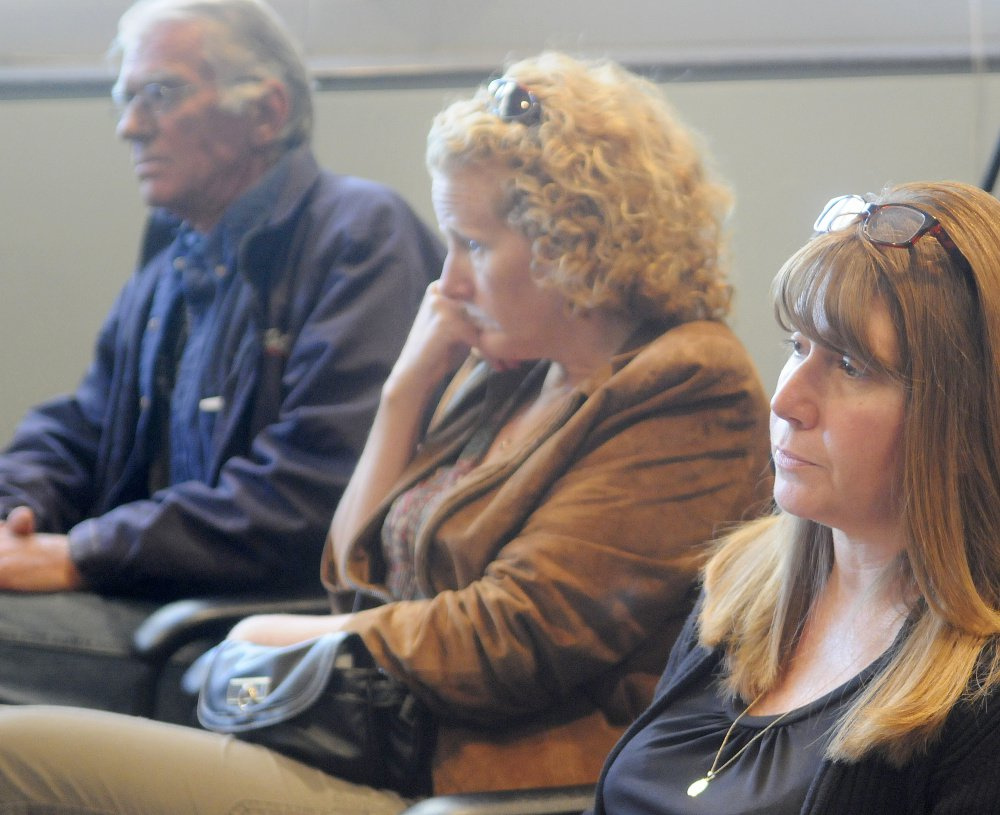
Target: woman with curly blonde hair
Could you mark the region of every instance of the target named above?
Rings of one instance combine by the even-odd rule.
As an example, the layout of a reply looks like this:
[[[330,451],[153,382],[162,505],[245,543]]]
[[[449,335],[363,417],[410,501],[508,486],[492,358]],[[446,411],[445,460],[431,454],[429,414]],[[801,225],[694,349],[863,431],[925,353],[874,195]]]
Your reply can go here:
[[[707,172],[692,140],[651,84],[611,63],[583,63],[555,53],[511,65],[504,76],[442,112],[431,127],[427,155],[435,211],[449,250],[440,279],[431,285],[383,394],[364,452],[333,519],[322,573],[340,613],[317,617],[256,617],[240,622],[230,637],[266,644],[291,644],[334,630],[358,633],[378,665],[404,683],[436,717],[437,742],[427,786],[439,793],[594,782],[608,749],[649,701],[669,648],[693,602],[693,582],[715,528],[739,520],[769,489],[765,395],[747,352],[723,322],[730,296],[719,258],[728,194]],[[58,738],[38,737],[44,714],[11,711],[0,716],[0,806],[69,805],[110,813],[121,800],[129,812],[229,813],[235,796],[335,811],[396,812],[405,804],[396,794],[359,787],[253,744],[227,742],[216,734],[88,714],[60,714]],[[132,764],[161,768],[166,784],[123,787],[113,775],[122,755]],[[62,783],[34,783],[49,767]]]
[[[778,514],[747,524],[723,540],[706,566],[702,597],[671,657],[654,702],[615,749],[598,792],[597,813],[716,813],[932,815],[1000,812],[1000,651],[1000,256],[1000,202],[983,191],[958,182],[900,184],[871,199],[849,194],[832,200],[815,224],[819,234],[784,264],[773,285],[779,322],[790,331],[790,353],[772,400],[771,433]]]
[[[587,65],[554,51],[509,67],[504,86],[483,87],[471,100],[454,104],[436,117],[429,137],[427,160],[432,172],[448,174],[464,166],[495,169],[504,182],[501,204],[505,221],[532,241],[532,269],[537,282],[559,291],[573,308],[610,311],[633,323],[647,319],[660,324],[724,318],[731,300],[722,262],[722,232],[730,201],[728,190],[709,175],[694,134],[682,124],[654,84],[609,61]],[[542,112],[535,127],[511,128],[490,113],[491,93],[519,93],[514,82],[529,90]]]

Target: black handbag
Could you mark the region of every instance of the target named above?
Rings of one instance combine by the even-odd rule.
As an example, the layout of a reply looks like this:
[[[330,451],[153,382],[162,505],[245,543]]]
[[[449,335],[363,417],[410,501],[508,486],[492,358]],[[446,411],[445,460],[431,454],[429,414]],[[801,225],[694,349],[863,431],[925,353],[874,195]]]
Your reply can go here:
[[[377,667],[360,637],[352,632],[331,633],[293,646],[277,647],[227,640],[216,647],[207,659],[207,670],[199,694],[197,714],[202,727],[263,745],[345,780],[380,788],[392,789],[406,796],[423,796],[431,793],[430,759],[434,741],[433,717],[407,687]]]

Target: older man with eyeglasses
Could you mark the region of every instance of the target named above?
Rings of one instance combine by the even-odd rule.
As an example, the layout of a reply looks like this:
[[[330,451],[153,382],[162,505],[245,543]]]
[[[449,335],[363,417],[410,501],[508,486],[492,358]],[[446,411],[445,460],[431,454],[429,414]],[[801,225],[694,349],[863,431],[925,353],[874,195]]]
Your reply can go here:
[[[310,150],[312,106],[309,78],[298,50],[275,13],[257,0],[140,0],[122,16],[115,44],[121,68],[112,94],[120,112],[117,134],[129,144],[142,197],[152,210],[137,270],[122,291],[99,335],[94,359],[75,393],[43,404],[26,415],[0,462],[0,702],[54,702],[129,711],[139,667],[128,660],[128,644],[136,624],[160,601],[187,595],[312,585],[329,521],[363,445],[384,378],[394,362],[427,284],[439,271],[443,255],[439,243],[398,195],[374,183],[320,170]]]

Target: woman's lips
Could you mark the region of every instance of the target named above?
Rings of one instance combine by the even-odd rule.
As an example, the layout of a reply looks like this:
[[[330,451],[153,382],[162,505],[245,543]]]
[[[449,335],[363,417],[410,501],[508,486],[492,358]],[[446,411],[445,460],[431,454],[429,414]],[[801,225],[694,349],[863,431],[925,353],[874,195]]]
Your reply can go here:
[[[812,466],[812,462],[806,459],[800,457],[780,447],[775,447],[773,451],[772,457],[776,466],[785,469],[802,468],[800,467]]]

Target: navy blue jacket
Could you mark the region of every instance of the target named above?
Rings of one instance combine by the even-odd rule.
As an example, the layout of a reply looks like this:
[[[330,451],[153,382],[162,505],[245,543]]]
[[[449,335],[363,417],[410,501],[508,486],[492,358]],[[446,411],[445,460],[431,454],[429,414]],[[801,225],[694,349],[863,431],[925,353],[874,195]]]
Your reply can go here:
[[[169,270],[167,251],[180,222],[160,211],[151,216],[138,269],[123,288],[100,333],[94,359],[74,394],[48,402],[28,412],[0,460],[0,514],[22,503],[35,509],[40,531],[68,532],[72,557],[92,591],[176,597],[197,592],[314,584],[329,520],[363,446],[383,382],[402,345],[428,282],[438,274],[444,256],[439,243],[397,194],[373,182],[321,171],[307,147],[291,155],[290,175],[265,224],[247,235],[238,251],[237,270],[243,281],[220,329],[217,416],[206,437],[194,441],[211,450],[207,479],[178,483],[149,495],[152,378],[139,363],[143,334],[158,328],[148,315],[158,278]]]

